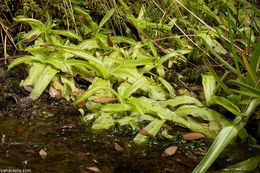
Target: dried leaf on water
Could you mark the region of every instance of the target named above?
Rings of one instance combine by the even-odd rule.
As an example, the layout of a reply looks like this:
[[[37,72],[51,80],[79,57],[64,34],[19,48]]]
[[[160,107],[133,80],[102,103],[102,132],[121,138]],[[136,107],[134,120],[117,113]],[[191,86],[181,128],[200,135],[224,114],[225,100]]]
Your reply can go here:
[[[145,136],[150,136],[150,132],[149,134],[145,129],[141,129],[140,128],[139,133]]]
[[[39,154],[42,159],[46,159],[47,155],[47,152],[45,150],[41,149],[39,152]]]
[[[24,127],[20,127],[15,130],[19,133],[22,133],[28,129],[26,126],[22,126]]]
[[[98,97],[100,98],[95,98],[93,101],[97,103],[110,103],[118,100],[116,99],[118,98],[110,97]]]
[[[100,170],[96,167],[88,167],[86,168],[95,172],[99,172]]]
[[[205,138],[205,135],[204,135],[200,133],[195,132],[191,132],[191,133],[184,134],[183,137],[187,140],[193,140],[198,139]]]
[[[122,152],[123,150],[123,149],[118,143],[114,142],[114,149],[117,151]]]
[[[166,149],[164,151],[162,155],[163,156],[170,156],[176,153],[178,147],[176,146],[171,146]]]

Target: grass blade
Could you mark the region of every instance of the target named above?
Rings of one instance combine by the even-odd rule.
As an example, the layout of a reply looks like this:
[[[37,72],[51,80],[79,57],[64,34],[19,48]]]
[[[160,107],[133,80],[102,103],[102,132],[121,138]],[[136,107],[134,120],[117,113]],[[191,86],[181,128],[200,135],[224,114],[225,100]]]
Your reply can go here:
[[[193,171],[193,173],[203,173],[207,171],[207,170],[220,154],[224,149],[236,136],[240,130],[241,129],[237,126],[230,124],[230,125],[223,128],[218,135],[209,149],[206,155],[199,164]]]

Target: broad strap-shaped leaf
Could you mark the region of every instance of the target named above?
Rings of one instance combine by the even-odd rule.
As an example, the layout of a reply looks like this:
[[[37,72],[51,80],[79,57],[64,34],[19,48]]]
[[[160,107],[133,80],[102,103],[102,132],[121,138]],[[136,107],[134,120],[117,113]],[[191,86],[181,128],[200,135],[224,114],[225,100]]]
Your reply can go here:
[[[75,66],[75,68],[82,66],[87,68],[88,69],[89,69],[96,73],[97,76],[102,76],[102,75],[98,69],[93,65],[85,61],[81,60],[73,59],[69,59],[71,60],[67,60],[66,63],[72,66]]]
[[[35,39],[42,33],[44,32],[42,31],[41,30],[41,29],[37,27],[38,28],[35,28],[28,32],[22,35],[24,43],[25,42],[30,42]]]
[[[28,62],[36,61],[40,61],[42,60],[33,56],[24,56],[19,58],[18,58],[13,61],[12,62],[8,67],[8,71],[9,70],[15,66],[16,66],[23,63]]]
[[[202,75],[202,82],[205,98],[207,105],[211,104],[210,103],[211,98],[213,97],[215,92],[216,86],[216,81],[213,75]]]
[[[39,77],[43,72],[45,68],[45,65],[40,63],[31,63],[29,66],[29,70],[27,78],[23,81],[22,80],[20,85],[34,85],[39,78]]]
[[[35,19],[29,18],[28,18],[24,16],[18,15],[20,16],[15,16],[17,17],[13,19],[17,22],[22,22],[27,23],[31,25],[32,25],[32,27],[36,26],[40,28],[42,32],[45,32],[46,30],[46,26],[40,21]]]
[[[209,105],[216,104],[218,104],[222,106],[237,116],[241,116],[241,113],[238,107],[228,100],[223,97],[218,96],[215,96],[211,97],[211,98],[209,102]]]
[[[142,77],[137,80],[129,87],[125,90],[123,91],[125,92],[121,93],[123,98],[127,98],[129,97],[140,88],[144,85],[148,85],[148,80],[147,82],[146,78]]]
[[[50,29],[49,34],[53,34],[62,35],[67,37],[76,39],[76,40],[80,41],[83,39],[75,33],[71,31],[65,30],[51,30]]]
[[[243,173],[250,172],[257,168],[257,167],[260,162],[260,156],[257,156],[253,157],[249,159],[233,165],[216,172],[217,173]]]
[[[193,171],[193,173],[203,173],[207,171],[207,170],[212,164],[224,149],[236,136],[240,130],[241,128],[237,126],[230,124],[222,129],[218,135],[209,149],[206,155],[198,165]]]
[[[89,53],[85,51],[80,50],[82,49],[73,48],[66,46],[61,46],[55,45],[54,48],[58,49],[58,50],[67,52],[75,55],[79,57],[89,61],[92,64],[98,69],[99,69],[99,70],[105,79],[106,79],[110,76],[107,71],[106,67],[105,67],[103,62],[99,59],[95,57]]]
[[[172,107],[175,107],[179,105],[186,104],[192,104],[202,107],[200,106],[204,106],[203,105],[200,101],[193,97],[182,95],[184,96],[176,96],[171,99],[167,100],[168,101],[163,102],[162,106],[165,107],[169,106],[168,105]]]
[[[81,42],[78,46],[80,49],[85,49],[88,50],[101,48],[100,47],[98,43],[97,39],[93,38],[89,39],[88,39]]]
[[[42,93],[45,89],[56,74],[57,72],[58,74],[58,71],[49,66],[47,66],[42,73],[42,74],[36,82],[30,95],[30,97],[34,100],[38,99]]]
[[[98,117],[94,122],[91,128],[96,131],[100,131],[106,129],[108,129],[114,125],[116,121],[113,119],[111,113],[101,113],[100,117],[99,115]]]
[[[127,43],[131,45],[136,45],[137,43],[134,39],[122,36],[112,36],[110,37],[113,42],[116,43]]]
[[[176,96],[175,91],[175,90],[171,84],[167,81],[161,77],[158,77],[159,80],[168,91],[170,96],[171,97]]]
[[[134,109],[134,107],[132,105],[123,103],[120,103],[116,104],[108,104],[103,106],[101,110],[105,112],[118,112],[129,111],[133,111]]]
[[[153,136],[157,136],[156,135],[162,126],[164,124],[165,120],[155,119],[149,123],[144,129],[145,130],[151,135]],[[148,141],[149,137],[150,136],[141,135],[143,134],[138,133],[134,139],[134,142],[138,144],[142,144]]]

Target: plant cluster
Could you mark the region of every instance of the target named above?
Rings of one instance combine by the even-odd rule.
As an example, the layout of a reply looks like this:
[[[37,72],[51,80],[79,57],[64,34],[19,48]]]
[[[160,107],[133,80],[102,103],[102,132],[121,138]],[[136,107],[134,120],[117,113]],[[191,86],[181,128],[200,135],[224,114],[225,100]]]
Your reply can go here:
[[[22,63],[28,64],[28,77],[21,82],[21,86],[34,86],[29,96],[33,99],[38,99],[48,85],[51,97],[66,99],[78,107],[82,115],[82,120],[88,123],[93,122],[92,129],[98,131],[109,129],[116,125],[123,126],[128,125],[134,130],[144,130],[146,134],[138,133],[133,140],[139,144],[147,142],[151,136],[156,136],[161,128],[168,123],[173,123],[188,128],[193,131],[202,133],[215,140],[210,150],[194,172],[205,172],[220,153],[238,134],[243,141],[248,135],[244,127],[257,109],[260,97],[259,78],[260,43],[257,39],[260,34],[260,10],[253,5],[244,0],[220,1],[189,1],[167,0],[161,2],[148,0],[146,4],[139,3],[140,7],[136,11],[137,1],[131,6],[131,0],[126,3],[121,0],[117,3],[110,1],[106,4],[99,1],[92,1],[92,5],[100,2],[105,8],[91,7],[91,3],[83,2],[66,1],[66,14],[71,14],[71,18],[67,20],[66,24],[69,29],[65,30],[53,21],[52,16],[46,13],[46,22],[20,15],[15,17],[15,21],[29,24],[33,30],[18,35],[21,39],[18,43],[19,49],[30,54],[16,59],[9,65],[9,69]],[[170,81],[166,80],[173,68],[184,63],[198,69],[197,65],[205,65],[209,72],[202,74],[203,97],[198,99],[193,92],[175,90]],[[232,121],[215,110],[208,108],[212,105],[217,105],[222,107],[235,117]],[[94,19],[89,10],[82,7],[88,5],[90,9],[98,11],[102,10],[103,17],[98,16]],[[259,156],[250,159],[250,169],[257,167]],[[175,75],[178,81],[182,82],[182,75],[175,70]],[[175,135],[163,133],[163,137],[173,140]],[[90,86],[81,86],[78,80],[88,81]],[[230,170],[246,165],[241,163],[226,170]],[[214,70],[214,66],[221,67],[220,73]],[[235,80],[226,79],[232,75]],[[218,26],[213,29],[210,25]],[[197,120],[202,119],[203,123]]]

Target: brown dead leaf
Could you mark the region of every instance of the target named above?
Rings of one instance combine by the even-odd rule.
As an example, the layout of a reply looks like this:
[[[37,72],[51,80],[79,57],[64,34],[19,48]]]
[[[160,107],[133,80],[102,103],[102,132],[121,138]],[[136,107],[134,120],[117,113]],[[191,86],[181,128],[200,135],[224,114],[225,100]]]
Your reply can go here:
[[[206,136],[200,133],[195,132],[191,132],[191,133],[184,134],[183,137],[187,140],[193,140],[202,138],[206,138],[204,137]]]
[[[24,40],[24,42],[28,42],[27,43],[32,41],[36,39],[38,36],[39,35],[34,35],[32,36],[28,39]]]
[[[95,98],[93,101],[97,103],[110,103],[118,100],[116,99],[118,98],[110,97],[105,97],[107,96],[103,97]]]
[[[86,168],[95,172],[99,172],[100,170],[96,167],[88,167]]]
[[[145,136],[150,136],[150,132],[149,134],[145,129],[141,129],[140,128],[139,133]]]
[[[20,87],[22,87],[25,91],[30,92],[32,91],[33,86],[31,85],[20,85]]]
[[[28,129],[26,126],[22,126],[24,127],[20,127],[15,130],[19,133],[22,133]]]
[[[193,47],[191,45],[187,44],[188,49],[193,49]]]
[[[162,155],[163,156],[170,156],[176,153],[178,147],[176,146],[171,146],[166,149],[164,151]]]
[[[60,90],[53,88],[55,87],[50,87],[49,90],[49,95],[54,98],[60,99],[61,98],[61,94]]]
[[[109,47],[113,47],[113,42],[109,35],[107,37],[107,42],[109,46]]]
[[[87,25],[87,22],[83,14],[81,12],[78,16],[79,20],[86,25]]]
[[[77,95],[77,97],[78,99],[80,95],[84,93],[84,90],[79,90],[81,91],[74,91],[73,93]],[[80,108],[84,107],[85,103],[85,99],[84,101],[80,102],[78,105],[79,109]]]
[[[39,156],[40,155],[42,159],[46,159],[47,155],[47,152],[45,150],[41,149],[39,152]]]
[[[123,150],[123,149],[118,143],[114,142],[114,149],[117,151],[122,152]]]

